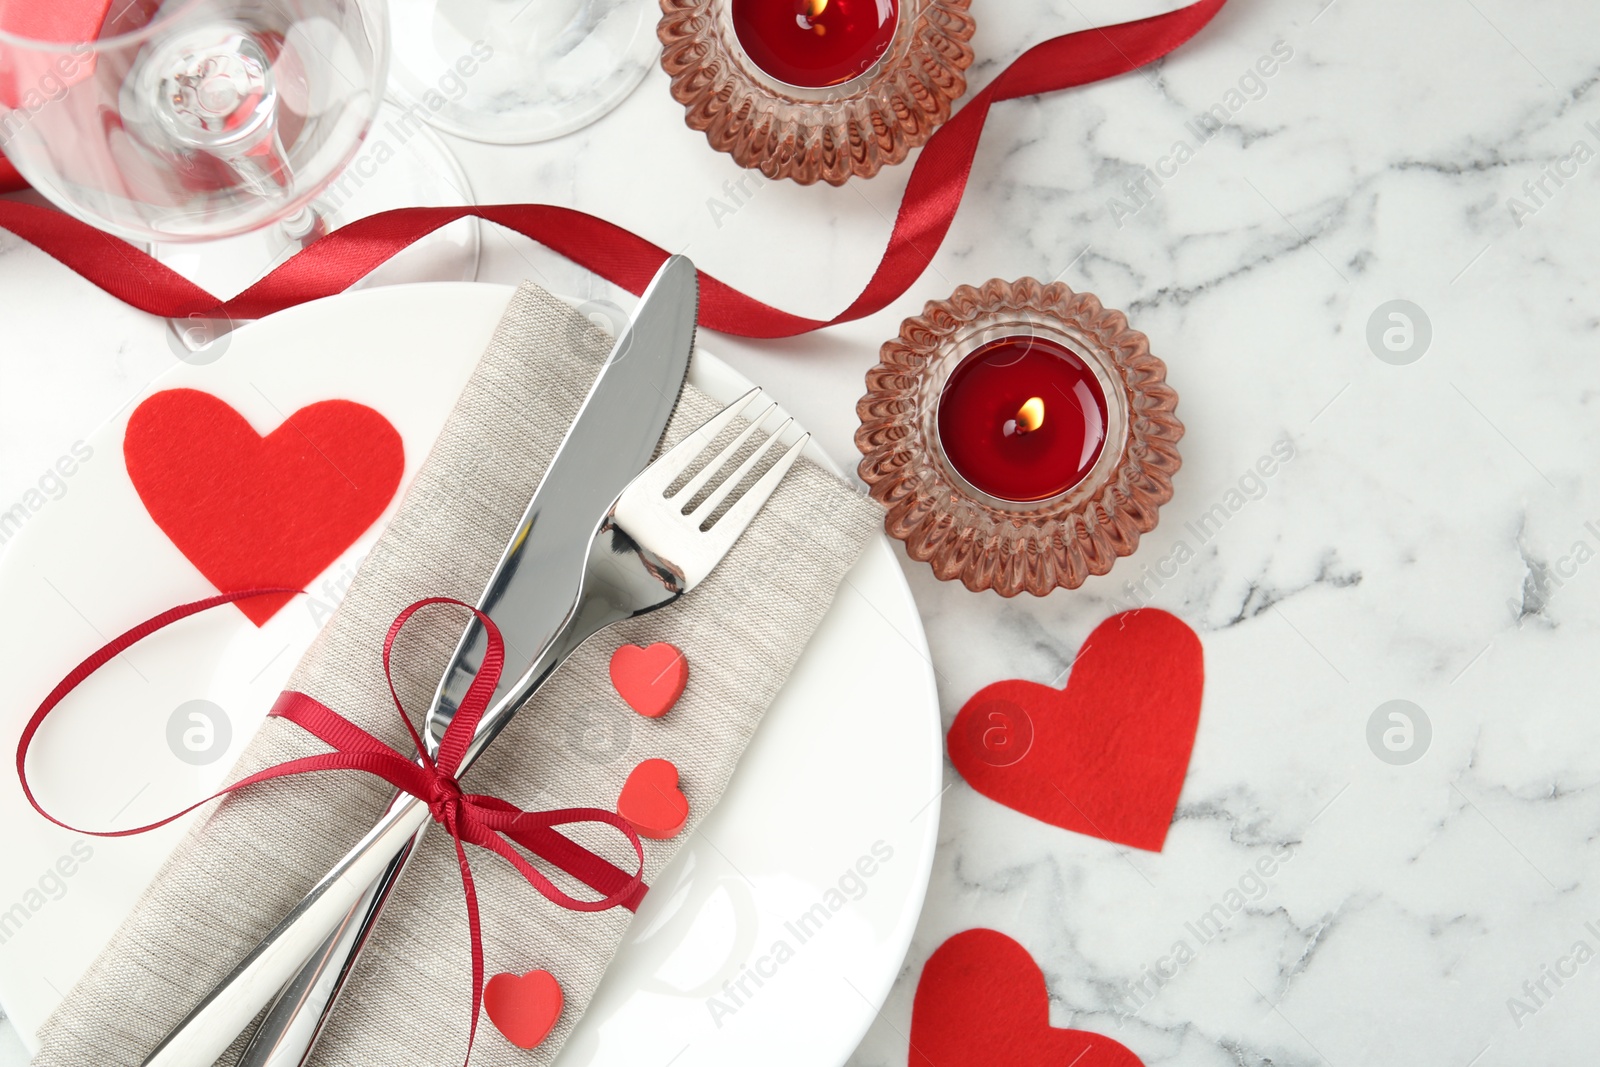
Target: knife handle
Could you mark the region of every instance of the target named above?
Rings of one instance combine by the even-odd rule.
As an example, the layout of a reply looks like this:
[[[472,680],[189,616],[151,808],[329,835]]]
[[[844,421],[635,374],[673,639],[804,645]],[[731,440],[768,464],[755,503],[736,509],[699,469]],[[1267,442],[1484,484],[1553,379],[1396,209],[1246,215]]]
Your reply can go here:
[[[387,900],[427,828],[425,823],[348,913],[338,927],[278,994],[241,1054],[236,1067],[301,1067],[309,1061],[314,1047],[331,1015],[359,954],[376,925]]]
[[[142,1067],[211,1067],[283,986],[321,946],[430,818],[427,806],[414,798],[404,798],[346,855],[212,992],[164,1039],[144,1062]]]

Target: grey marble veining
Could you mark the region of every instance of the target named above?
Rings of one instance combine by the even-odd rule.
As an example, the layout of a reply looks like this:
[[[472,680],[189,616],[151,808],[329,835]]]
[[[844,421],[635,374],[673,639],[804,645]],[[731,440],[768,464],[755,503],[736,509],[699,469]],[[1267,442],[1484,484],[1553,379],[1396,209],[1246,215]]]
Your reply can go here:
[[[971,594],[906,564],[929,634],[947,724],[978,687],[1007,676],[1060,685],[1081,641],[1108,613],[1149,602],[1184,617],[1204,640],[1208,681],[1194,757],[1164,852],[1132,851],[1034,822],[949,779],[928,902],[901,977],[852,1067],[905,1064],[914,984],[928,955],[949,935],[975,925],[998,928],[1027,946],[1046,974],[1052,1024],[1109,1032],[1152,1067],[1574,1064],[1593,1061],[1600,931],[1600,729],[1593,664],[1600,627],[1600,420],[1600,98],[1600,11],[1576,4],[1454,0],[1402,5],[1356,0],[1234,0],[1190,46],[1155,67],[1099,85],[995,108],[960,216],[929,271],[889,310],[821,335],[764,344],[711,335],[705,344],[773,391],[849,467],[863,373],[902,318],[961,283],[1032,274],[1094,292],[1150,336],[1181,396],[1184,465],[1160,526],[1108,576],[1041,600]],[[772,304],[825,317],[852,300],[880,255],[908,169],[838,189],[751,182],[689,131],[658,70],[610,117],[563,140],[517,149],[454,142],[483,202],[542,201],[572,205],[626,225]],[[0,235],[0,507],[22,497],[46,467],[173,360],[160,329],[13,239]],[[979,85],[1027,46],[1055,33],[1156,12],[1168,4],[976,4]],[[523,238],[486,232],[484,279],[538,281],[577,296],[615,297],[608,287]],[[1427,716],[1432,739],[1413,763],[1387,763],[1367,738],[1373,713],[1390,700],[1409,700]],[[1293,455],[1257,486],[1248,473],[1282,441]],[[1188,526],[1221,502],[1228,518],[1203,541]],[[1377,314],[1393,300],[1410,301],[1407,322]]]

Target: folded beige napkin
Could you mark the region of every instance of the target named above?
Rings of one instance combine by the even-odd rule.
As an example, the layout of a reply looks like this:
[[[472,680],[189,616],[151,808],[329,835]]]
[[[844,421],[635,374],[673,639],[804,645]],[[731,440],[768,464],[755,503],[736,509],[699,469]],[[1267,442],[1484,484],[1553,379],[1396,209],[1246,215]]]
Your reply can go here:
[[[881,523],[877,506],[813,464],[801,463],[714,574],[679,604],[604,632],[573,656],[464,779],[470,791],[494,793],[526,808],[612,807],[629,771],[642,759],[661,756],[677,764],[692,813],[684,831],[671,841],[646,841],[645,880],[651,884],[722,794],[742,751],[865,543]],[[384,531],[336,613],[289,682],[405,752],[410,747],[385,688],[379,654],[384,633],[402,607],[428,594],[475,601],[609,348],[609,338],[544,290],[527,284],[514,296],[487,350],[391,525]],[[39,1033],[44,1067],[118,1067],[136,1064],[370,826],[389,800],[391,787],[366,774],[334,773],[278,781],[226,798],[186,836],[115,937]],[[316,1051],[318,1063],[394,1067],[457,1063],[467,1048],[470,954],[460,878],[449,837],[435,826],[415,856]],[[470,848],[482,906],[487,973],[548,969],[562,982],[566,1005],[554,1032],[534,1051],[517,1050],[484,1020],[472,1058],[476,1064],[548,1064],[583,1012],[632,914],[623,908],[580,914],[550,904],[499,858]],[[608,658],[620,643],[673,642],[689,657],[690,679],[681,701],[661,720],[639,718],[615,695],[608,678]],[[414,618],[395,649],[395,680],[408,711],[422,714],[464,622],[459,613],[439,611]],[[236,776],[323,748],[295,725],[270,718],[247,747]],[[598,715],[631,716],[624,750],[602,754],[575,742]],[[718,409],[707,397],[687,388],[665,437],[676,441]],[[632,852],[608,829],[609,838],[572,834],[631,870]]]

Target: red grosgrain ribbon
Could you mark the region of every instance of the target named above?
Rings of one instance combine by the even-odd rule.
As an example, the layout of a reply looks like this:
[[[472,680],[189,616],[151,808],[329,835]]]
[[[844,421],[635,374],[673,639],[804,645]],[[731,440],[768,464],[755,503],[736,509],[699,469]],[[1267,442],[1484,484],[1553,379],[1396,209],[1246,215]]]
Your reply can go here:
[[[118,299],[149,313],[174,318],[208,315],[233,320],[255,319],[296,304],[341,292],[411,243],[462,217],[476,216],[527,236],[632,293],[641,293],[669,252],[613,223],[573,209],[535,204],[448,208],[404,208],[358,220],[321,238],[232,299],[222,301],[130,245],[59,212],[19,203],[0,202],[0,226],[27,240]],[[994,103],[1092,83],[1137,69],[1182,45],[1213,18],[1226,0],[1202,0],[1166,14],[1055,37],[1026,51],[928,140],[913,169],[885,253],[864,290],[844,311],[824,321],[779,310],[701,273],[700,325],[722,332],[756,338],[793,336],[874,314],[906,292],[927,267],[950,228],[963,195],[988,113]]]
[[[434,820],[444,826],[453,838],[465,895],[472,954],[472,1015],[468,1055],[475,1037],[484,984],[484,961],[477,894],[464,846],[469,843],[501,855],[544,897],[570,911],[593,912],[621,906],[635,911],[647,888],[643,881],[644,850],[636,830],[617,813],[597,808],[573,808],[528,812],[494,796],[463,793],[456,773],[501,676],[504,660],[502,636],[489,616],[456,599],[432,596],[412,604],[397,616],[383,643],[382,658],[391,696],[418,754],[411,759],[303,692],[284,691],[269,714],[292,721],[330,746],[333,752],[298,758],[251,774],[177,813],[150,824],[126,830],[100,831],[75,828],[48,813],[35,797],[26,776],[26,758],[35,735],[53,709],[82,682],[116,656],[149,635],[191,615],[253,596],[300,592],[292,589],[260,589],[215,596],[173,608],[123,633],[78,665],[53,689],[26,724],[17,747],[16,766],[22,791],[34,809],[51,822],[77,833],[105,837],[124,837],[159,828],[213,800],[251,785],[298,774],[354,769],[373,774],[426,803]],[[390,671],[391,650],[402,627],[418,610],[443,603],[471,609],[486,629],[488,645],[484,660],[441,741],[437,756],[431,757],[400,702]],[[630,874],[558,832],[554,827],[582,823],[606,824],[621,831],[635,851],[639,868]],[[605,896],[597,900],[582,900],[566,894],[510,846],[514,841]]]

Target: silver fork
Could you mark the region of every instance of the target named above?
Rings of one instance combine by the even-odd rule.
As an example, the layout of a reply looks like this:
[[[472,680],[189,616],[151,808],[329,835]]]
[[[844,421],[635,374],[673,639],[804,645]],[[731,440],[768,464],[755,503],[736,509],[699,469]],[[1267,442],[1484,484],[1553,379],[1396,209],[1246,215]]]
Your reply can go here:
[[[664,607],[695,588],[721,562],[794,464],[811,436],[806,433],[793,443],[741,494],[732,495],[773,451],[794,420],[786,420],[725,477],[713,482],[756,435],[775,405],[770,405],[675,492],[668,492],[708,452],[713,441],[730,427],[760,390],[752,390],[657,459],[624,489],[591,542],[577,606],[532,670],[533,692],[589,637],[616,623]],[[398,802],[306,895],[149,1055],[143,1067],[210,1067],[337,926],[429,819],[427,805],[409,795]],[[524,698],[491,706],[482,717],[459,767],[463,774],[508,723]],[[436,747],[450,721],[444,709],[427,724],[429,746]],[[712,490],[697,504],[694,499],[710,486]]]

